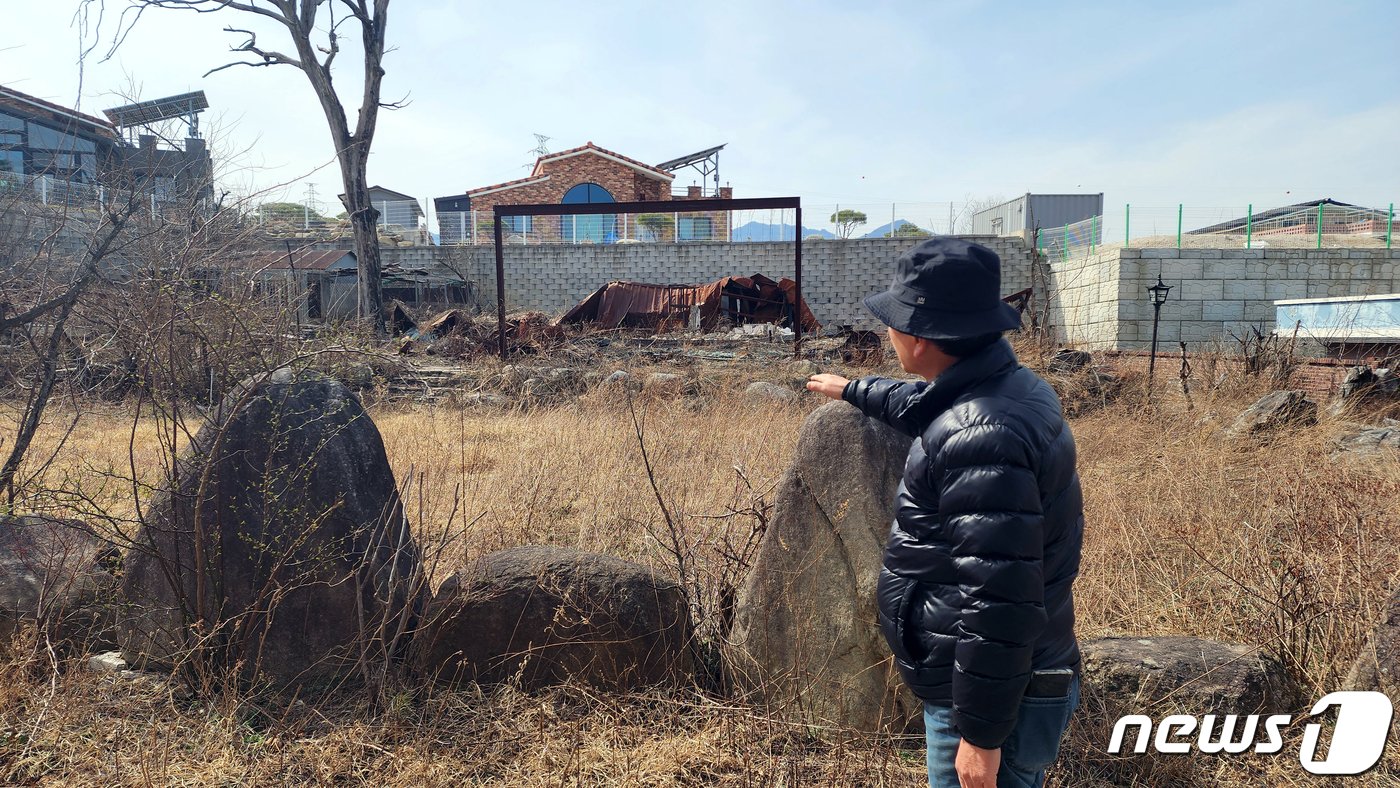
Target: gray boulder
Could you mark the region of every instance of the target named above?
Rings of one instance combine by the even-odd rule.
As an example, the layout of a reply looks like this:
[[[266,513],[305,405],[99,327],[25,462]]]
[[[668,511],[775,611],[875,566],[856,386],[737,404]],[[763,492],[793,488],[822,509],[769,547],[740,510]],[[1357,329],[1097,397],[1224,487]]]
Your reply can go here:
[[[745,390],[746,397],[752,400],[781,404],[791,404],[797,402],[799,398],[796,392],[786,387],[769,382],[756,381],[749,384]]]
[[[1342,401],[1350,403],[1373,402],[1383,402],[1394,398],[1400,394],[1400,380],[1391,368],[1381,368],[1373,370],[1367,366],[1362,365],[1349,368],[1339,387],[1339,396]]]
[[[464,392],[454,397],[456,403],[462,407],[491,409],[506,408],[511,404],[511,400],[501,395],[488,392]]]
[[[686,381],[683,375],[673,373],[654,372],[646,376],[643,385],[643,390],[648,392],[663,393],[678,393],[685,387]]]
[[[522,385],[526,379],[530,377],[529,371],[515,365],[504,365],[499,372],[498,381],[498,385],[504,389],[513,389]]]
[[[170,668],[191,658],[213,670],[237,670],[240,678],[281,685],[332,680],[361,665],[379,666],[393,657],[415,623],[421,567],[378,430],[357,400],[343,385],[318,374],[282,370],[246,382],[232,392],[178,460],[176,482],[151,501],[126,562],[123,592],[128,609],[119,629],[122,651],[132,666]]]
[[[1339,397],[1344,400],[1362,399],[1373,390],[1376,382],[1376,376],[1369,366],[1362,365],[1350,367],[1339,386]]]
[[[7,645],[22,622],[34,623],[49,641],[69,648],[111,648],[115,642],[115,607],[112,603],[118,582],[108,568],[116,562],[118,551],[81,522],[37,516],[0,516],[0,647]]]
[[[127,670],[129,666],[119,651],[111,651],[90,655],[87,665],[90,671],[97,673],[116,673]]]
[[[1400,458],[1400,427],[1381,426],[1366,429],[1340,437],[1337,442],[1337,456],[1350,456],[1367,459],[1380,459],[1387,456]]]
[[[1362,691],[1379,691],[1385,693],[1395,705],[1400,705],[1400,588],[1391,596],[1369,641],[1364,645],[1345,682],[1344,689]]]
[[[1311,426],[1317,422],[1318,405],[1307,398],[1305,392],[1297,390],[1271,392],[1262,397],[1239,414],[1226,432],[1232,437],[1262,436],[1285,427]]]
[[[1089,352],[1067,348],[1063,348],[1053,353],[1047,365],[1050,371],[1060,373],[1071,373],[1087,367],[1092,361],[1092,356]]]
[[[1190,637],[1109,637],[1081,642],[1083,681],[1087,692],[1109,707],[1142,708],[1169,698],[1169,703],[1198,712],[1249,714],[1292,711],[1298,699],[1297,688],[1283,668],[1254,647]]]
[[[806,359],[800,359],[788,364],[788,370],[789,378],[795,386],[803,386],[810,377],[821,372],[821,368],[813,361]]]
[[[814,411],[802,426],[793,458],[777,487],[772,519],[739,597],[729,644],[738,682],[762,689],[771,703],[787,709],[793,717],[832,722],[863,730],[904,730],[919,717],[921,707],[902,685],[876,622],[875,589],[893,513],[893,499],[911,441],[845,403],[836,401]]]
[[[690,649],[693,635],[687,602],[679,586],[656,575],[644,567],[615,557],[556,547],[527,546],[492,553],[446,579],[427,608],[424,627],[417,637],[420,667],[433,678],[450,683],[476,682],[486,684],[516,681],[526,689],[575,682],[601,688],[622,690],[688,683],[695,671]]]

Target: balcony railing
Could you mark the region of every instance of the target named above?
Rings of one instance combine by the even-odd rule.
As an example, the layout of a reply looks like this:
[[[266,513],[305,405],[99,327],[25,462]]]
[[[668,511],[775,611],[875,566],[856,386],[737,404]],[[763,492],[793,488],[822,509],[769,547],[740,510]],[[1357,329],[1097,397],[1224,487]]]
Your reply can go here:
[[[48,174],[22,175],[0,171],[0,199],[11,198],[47,206],[69,209],[98,209],[127,204],[134,199],[154,217],[162,216],[166,209],[178,202],[172,195],[156,191],[144,192],[121,189],[112,189],[97,184],[65,180]]]

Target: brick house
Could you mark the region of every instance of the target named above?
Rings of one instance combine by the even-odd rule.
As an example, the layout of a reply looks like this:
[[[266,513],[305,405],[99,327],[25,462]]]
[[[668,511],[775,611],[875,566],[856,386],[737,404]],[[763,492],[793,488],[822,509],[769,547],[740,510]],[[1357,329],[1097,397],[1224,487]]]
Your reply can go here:
[[[492,243],[494,211],[496,205],[594,203],[702,199],[703,189],[692,185],[684,193],[672,195],[673,173],[589,143],[582,146],[541,156],[526,178],[471,189],[459,195],[434,199],[442,243]],[[728,240],[730,220],[726,211],[700,213],[664,215],[625,215],[508,217],[505,222],[506,243],[610,243],[640,241],[677,241]],[[719,187],[716,196],[721,199],[732,198],[731,187]]]

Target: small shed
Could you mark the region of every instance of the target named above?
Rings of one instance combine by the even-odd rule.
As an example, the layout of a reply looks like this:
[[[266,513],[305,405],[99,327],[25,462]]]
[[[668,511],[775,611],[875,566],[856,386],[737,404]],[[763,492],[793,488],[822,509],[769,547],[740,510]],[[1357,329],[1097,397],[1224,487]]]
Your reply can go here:
[[[1091,194],[1037,194],[1027,193],[1014,199],[974,213],[971,219],[973,235],[1019,236],[1033,240],[1035,231],[1072,224],[1103,214],[1103,193]]]
[[[307,320],[352,318],[356,316],[357,258],[351,250],[293,250],[260,252],[247,259],[244,269],[247,273],[249,283],[255,292],[280,305],[297,308],[300,319]]]
[[[418,200],[414,196],[376,185],[368,188],[368,195],[371,203],[378,213],[378,225],[381,231],[396,235],[402,240],[418,245],[427,244],[427,229],[426,216]],[[345,199],[343,193],[339,198],[344,205]]]

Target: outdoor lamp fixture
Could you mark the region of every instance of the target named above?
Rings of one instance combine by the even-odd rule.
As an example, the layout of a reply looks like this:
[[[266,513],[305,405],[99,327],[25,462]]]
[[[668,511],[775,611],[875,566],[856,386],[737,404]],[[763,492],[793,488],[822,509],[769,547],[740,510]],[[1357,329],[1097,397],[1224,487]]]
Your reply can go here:
[[[1158,329],[1161,307],[1165,302],[1172,287],[1164,284],[1159,273],[1158,279],[1155,285],[1148,287],[1154,309],[1154,316],[1148,384],[1150,394],[1155,367],[1155,361],[1157,350]]]

